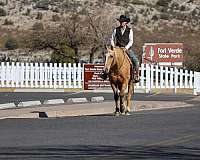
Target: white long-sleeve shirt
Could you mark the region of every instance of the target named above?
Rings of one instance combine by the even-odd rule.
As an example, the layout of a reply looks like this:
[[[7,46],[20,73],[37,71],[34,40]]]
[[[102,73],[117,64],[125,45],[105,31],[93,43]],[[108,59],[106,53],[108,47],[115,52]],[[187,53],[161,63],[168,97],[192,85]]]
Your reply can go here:
[[[134,30],[130,29],[129,38],[129,43],[124,47],[128,50],[133,44],[133,31]],[[115,46],[115,42],[116,30],[115,28],[112,34],[111,40],[111,44],[114,48]],[[122,36],[126,28],[125,29],[121,29],[122,34]]]

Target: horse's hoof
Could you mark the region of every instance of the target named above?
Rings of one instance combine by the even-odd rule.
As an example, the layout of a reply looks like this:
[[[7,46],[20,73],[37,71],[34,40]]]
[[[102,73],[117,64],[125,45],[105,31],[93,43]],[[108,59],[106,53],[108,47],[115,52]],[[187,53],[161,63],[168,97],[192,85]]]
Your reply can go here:
[[[125,114],[126,116],[130,116],[131,114],[128,110]]]
[[[126,115],[126,113],[124,112],[122,112],[121,115]]]
[[[120,114],[120,112],[114,112],[114,116],[119,116]]]

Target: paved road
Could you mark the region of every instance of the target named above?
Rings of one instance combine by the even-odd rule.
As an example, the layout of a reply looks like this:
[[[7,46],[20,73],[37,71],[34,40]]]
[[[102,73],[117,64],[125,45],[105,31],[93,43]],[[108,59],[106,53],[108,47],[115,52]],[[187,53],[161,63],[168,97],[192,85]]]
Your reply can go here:
[[[0,120],[0,159],[20,159],[18,160],[24,159],[28,160],[37,159],[41,160],[46,159],[50,160],[69,159],[83,160],[86,159],[93,159],[97,160],[104,159],[116,159],[120,160],[133,159],[150,159],[154,160],[159,159],[178,159],[183,160],[196,159],[200,159],[200,110],[199,104],[195,103],[194,107],[154,111],[150,111],[133,113],[131,116],[122,116],[116,117],[109,115],[89,116],[47,119],[38,119],[34,120],[30,119],[10,119]]]
[[[14,92],[0,92],[0,104],[7,103],[18,103],[22,101],[29,101],[38,100],[43,101],[46,99],[63,99],[67,100],[69,98],[79,98],[85,97],[89,100],[94,96],[102,96],[104,97],[106,101],[113,101],[113,93],[109,93],[81,92],[67,92],[61,93],[63,92],[53,93],[46,93],[38,92],[40,93],[30,92],[26,93]],[[184,95],[170,94],[159,94],[155,95],[140,93],[136,93],[133,97],[134,100],[141,101],[183,101],[188,100],[195,97],[192,95],[188,95],[182,94]]]

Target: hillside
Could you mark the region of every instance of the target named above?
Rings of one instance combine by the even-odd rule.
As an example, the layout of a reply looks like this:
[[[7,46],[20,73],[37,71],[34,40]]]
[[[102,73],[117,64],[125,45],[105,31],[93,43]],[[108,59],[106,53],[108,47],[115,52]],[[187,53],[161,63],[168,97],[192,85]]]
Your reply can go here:
[[[95,12],[96,9],[101,8],[106,8],[110,11],[109,18],[112,19],[117,17],[121,14],[128,14],[135,26],[144,26],[149,29],[159,25],[160,22],[167,21],[169,25],[174,25],[174,24],[186,26],[191,26],[195,29],[199,29],[200,17],[200,0],[123,0],[125,1],[117,0],[54,0],[0,0],[1,10],[5,10],[5,16],[1,16],[0,24],[6,27],[12,28],[17,27],[21,29],[30,29],[36,22],[41,21],[44,23],[55,23],[59,17],[67,16],[72,13],[76,11],[83,15],[87,12]],[[5,20],[11,23],[6,26]]]
[[[200,29],[200,0],[122,0],[49,0],[0,0],[0,22],[1,26],[0,31],[1,33],[0,46],[4,48],[6,40],[12,37],[21,37],[18,35],[23,35],[27,32],[38,29],[38,25],[42,30],[46,26],[55,26],[60,24],[65,20],[63,19],[77,13],[84,20],[89,15],[99,17],[97,16],[102,16],[99,22],[100,23],[105,20],[111,22],[102,30],[107,30],[107,35],[111,34],[112,30],[117,24],[116,18],[121,14],[127,14],[131,19],[130,26],[134,28],[135,40],[135,50],[140,56],[142,45],[146,42],[183,42],[187,53],[191,56],[199,54],[198,49],[200,45],[198,42],[200,37],[199,31]],[[85,53],[89,52],[87,43],[87,46],[82,46],[81,51]]]

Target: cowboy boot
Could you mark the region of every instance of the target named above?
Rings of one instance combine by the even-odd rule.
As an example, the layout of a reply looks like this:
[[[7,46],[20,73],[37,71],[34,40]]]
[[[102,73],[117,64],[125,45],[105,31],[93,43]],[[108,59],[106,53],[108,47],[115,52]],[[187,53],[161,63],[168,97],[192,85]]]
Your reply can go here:
[[[100,75],[100,79],[101,77],[104,81],[105,80],[108,78],[108,72],[105,70],[104,69]]]
[[[139,69],[139,67],[135,68],[134,81],[134,83],[136,83],[140,82]]]

